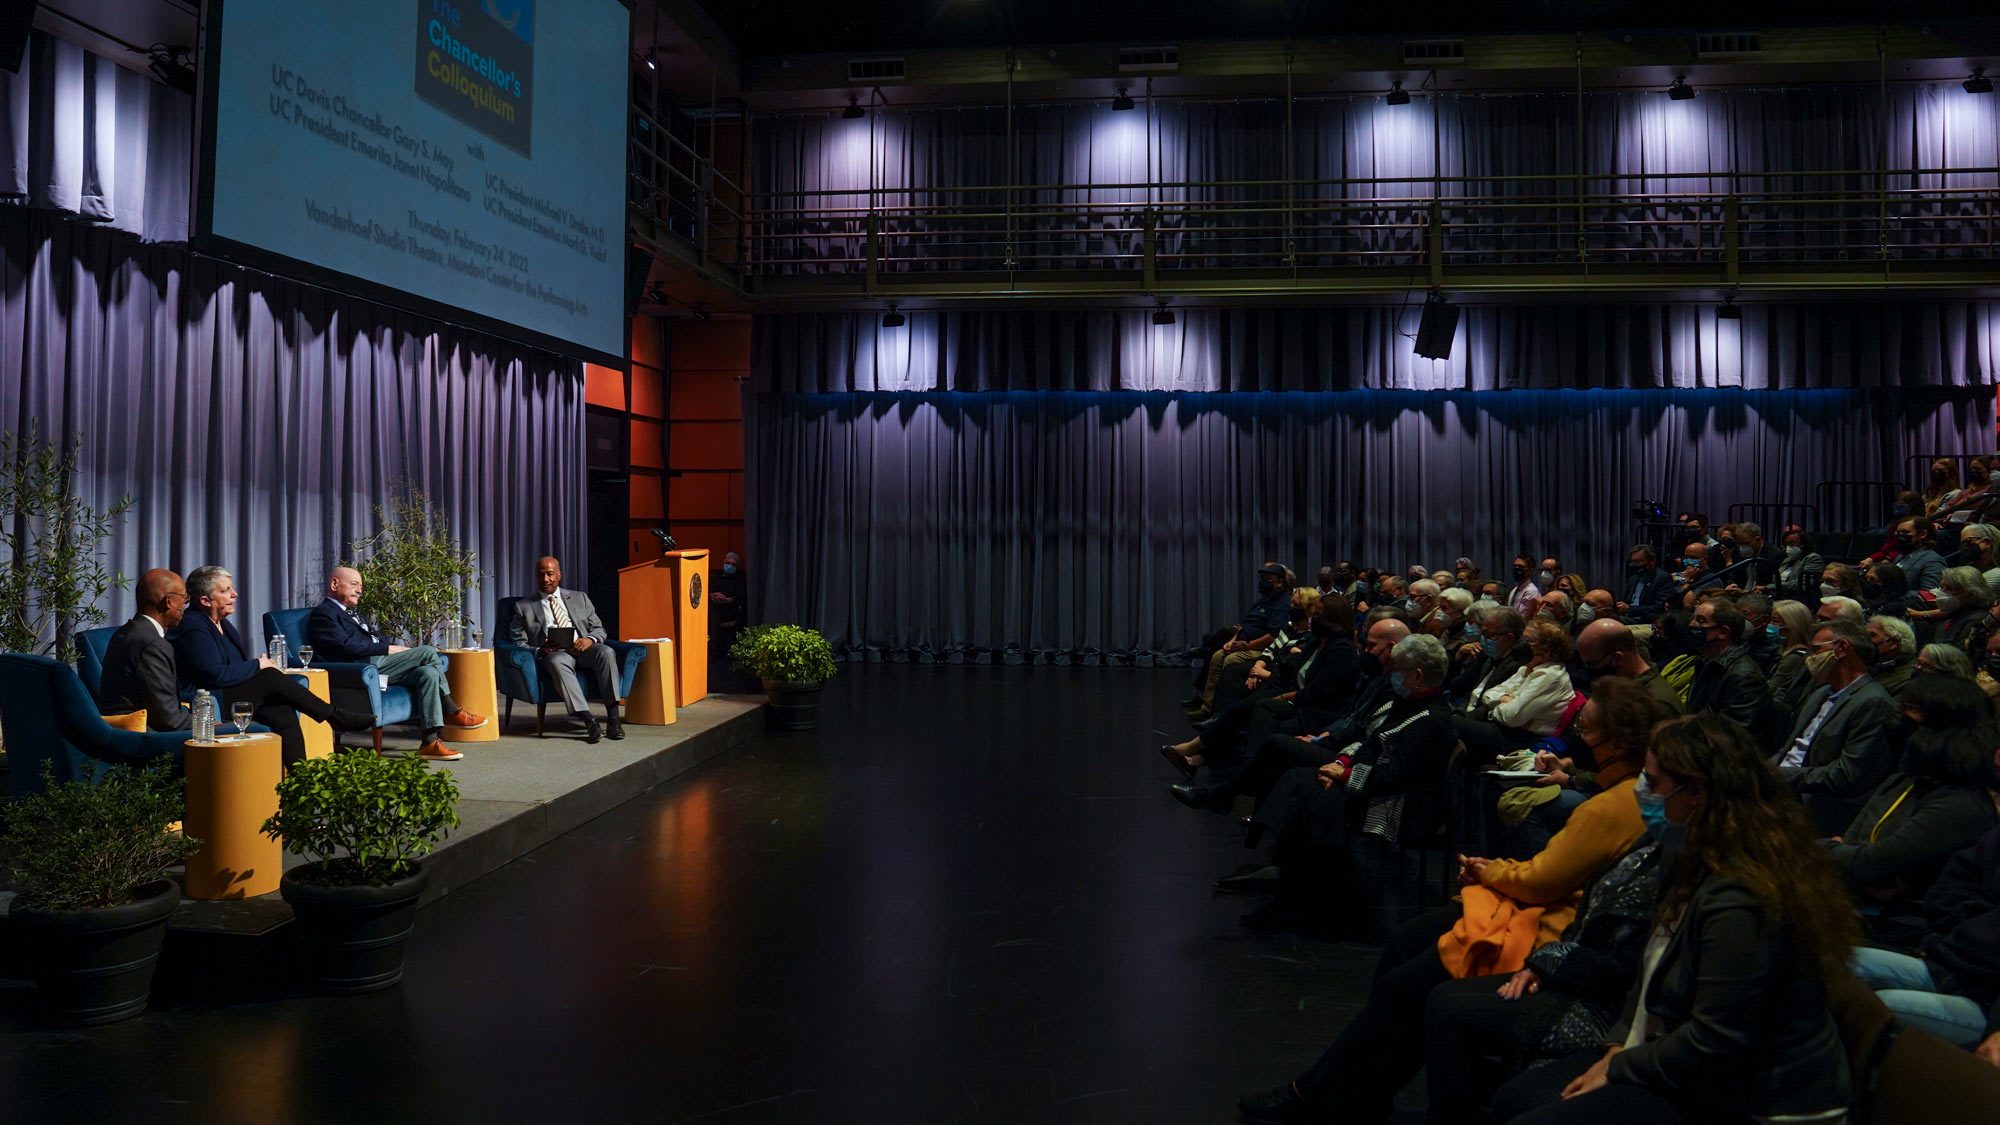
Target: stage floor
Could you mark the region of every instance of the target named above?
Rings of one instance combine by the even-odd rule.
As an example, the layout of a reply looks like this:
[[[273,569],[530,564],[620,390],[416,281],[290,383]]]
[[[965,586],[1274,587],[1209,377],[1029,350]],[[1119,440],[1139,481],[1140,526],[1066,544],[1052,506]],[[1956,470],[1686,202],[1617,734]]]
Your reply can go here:
[[[827,689],[821,730],[756,738],[589,820],[422,910],[400,988],[360,997],[315,997],[283,982],[233,992],[187,979],[163,980],[145,1017],[97,1032],[45,1032],[28,1021],[25,988],[0,988],[0,1084],[21,1121],[379,1122],[648,1121],[677,1122],[1216,1122],[1233,1120],[1237,1094],[1286,1079],[1312,1061],[1359,1005],[1375,966],[1372,946],[1247,933],[1236,917],[1258,901],[1214,894],[1208,884],[1245,858],[1234,819],[1181,808],[1164,791],[1174,776],[1152,749],[1177,724],[1185,671],[846,665]],[[460,771],[470,800],[524,806],[531,794],[475,785],[471,757]],[[608,753],[552,739],[532,748],[541,755]],[[1403,1120],[1415,1122],[1421,1084],[1405,1094]]]

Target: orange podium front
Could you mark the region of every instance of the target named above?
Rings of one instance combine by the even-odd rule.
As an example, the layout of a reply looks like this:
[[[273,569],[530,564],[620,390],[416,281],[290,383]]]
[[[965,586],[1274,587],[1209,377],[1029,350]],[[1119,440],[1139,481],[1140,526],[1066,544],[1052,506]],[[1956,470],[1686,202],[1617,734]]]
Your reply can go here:
[[[618,633],[626,641],[670,639],[676,704],[683,707],[707,695],[708,615],[707,583],[709,551],[705,549],[670,550],[659,560],[630,565],[619,570]]]

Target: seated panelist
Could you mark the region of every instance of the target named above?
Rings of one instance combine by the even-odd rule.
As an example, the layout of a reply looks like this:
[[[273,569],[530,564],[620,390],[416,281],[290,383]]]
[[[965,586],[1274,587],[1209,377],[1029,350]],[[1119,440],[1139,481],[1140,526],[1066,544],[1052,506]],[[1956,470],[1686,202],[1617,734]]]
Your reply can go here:
[[[433,645],[406,646],[387,642],[354,613],[363,592],[363,577],[353,567],[336,567],[329,576],[327,597],[312,610],[307,619],[306,636],[318,657],[338,662],[371,663],[389,683],[409,689],[423,734],[418,756],[430,760],[455,760],[464,756],[441,740],[445,725],[473,730],[486,724],[488,718],[465,711],[450,697],[446,677],[447,660]]]
[[[179,701],[176,653],[167,635],[181,623],[189,600],[180,575],[168,569],[153,569],[142,574],[135,585],[139,613],[115,632],[107,649],[100,683],[100,704],[109,715],[145,710],[147,730],[162,732],[188,730],[192,715]]]
[[[535,650],[538,664],[557,685],[569,714],[583,721],[587,743],[597,743],[603,735],[615,740],[625,737],[618,711],[618,664],[612,649],[604,643],[609,637],[587,593],[562,588],[560,562],[552,556],[537,561],[538,597],[519,599],[509,630],[510,639],[518,646]],[[580,666],[594,676],[606,709],[606,721],[602,734],[577,677]],[[552,638],[551,629],[570,631]]]
[[[234,613],[238,594],[229,571],[213,565],[196,568],[186,580],[187,613],[169,636],[176,655],[180,682],[216,695],[218,723],[227,723],[233,704],[246,701],[253,706],[253,719],[281,736],[283,761],[288,765],[305,759],[304,737],[297,721],[300,713],[344,731],[370,730],[375,726],[373,716],[346,710],[319,698],[265,656],[249,657],[241,636],[228,618]]]

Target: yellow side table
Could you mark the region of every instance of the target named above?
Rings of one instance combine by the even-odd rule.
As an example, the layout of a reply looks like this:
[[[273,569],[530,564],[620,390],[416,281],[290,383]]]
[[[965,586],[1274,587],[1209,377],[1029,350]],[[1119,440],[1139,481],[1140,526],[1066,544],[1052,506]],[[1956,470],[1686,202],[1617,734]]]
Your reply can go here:
[[[331,757],[335,747],[334,733],[330,725],[299,714],[299,725],[304,738],[305,754],[308,759]],[[330,701],[330,683],[328,671],[320,668],[287,668],[285,674],[303,678],[309,691],[322,701]]]
[[[463,743],[496,741],[499,737],[498,701],[494,649],[443,649],[448,662],[447,681],[452,699],[469,712],[487,717],[486,725],[472,729],[449,726],[444,728],[442,736],[445,741]]]
[[[282,843],[261,834],[262,824],[278,810],[275,786],[282,777],[281,742],[277,734],[262,733],[212,742],[187,741],[185,749],[185,834],[202,842],[185,867],[184,892],[188,898],[210,900],[255,897],[277,890],[282,874]]]
[[[665,639],[647,639],[632,641],[647,650],[647,656],[637,670],[624,712],[624,721],[644,725],[671,725],[677,721],[674,670],[674,641]]]

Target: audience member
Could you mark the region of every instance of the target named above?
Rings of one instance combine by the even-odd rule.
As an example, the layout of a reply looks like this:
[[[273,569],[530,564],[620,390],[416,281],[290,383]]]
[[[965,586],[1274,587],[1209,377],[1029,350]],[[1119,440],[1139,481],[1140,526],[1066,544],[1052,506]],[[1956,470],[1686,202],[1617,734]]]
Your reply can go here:
[[[1804,701],[1785,745],[1771,761],[1787,784],[1801,795],[1825,836],[1843,831],[1894,763],[1889,731],[1897,710],[1889,694],[1867,674],[1869,658],[1873,653],[1865,628],[1846,621],[1822,622],[1815,634],[1807,666],[1818,686]]]
[[[1544,592],[1535,580],[1532,560],[1525,554],[1515,556],[1512,566],[1515,584],[1505,603],[1525,618],[1532,617],[1536,609],[1536,603]]]
[[[1439,608],[1425,631],[1438,638],[1448,654],[1456,653],[1464,644],[1478,643],[1469,618],[1473,605],[1473,595],[1465,589],[1456,587],[1441,591],[1439,598]]]
[[[407,688],[422,732],[418,757],[440,761],[459,760],[463,753],[441,741],[445,725],[469,729],[481,728],[488,719],[466,711],[451,698],[446,678],[447,658],[430,644],[411,647],[385,641],[355,614],[363,592],[363,578],[355,568],[340,566],[329,574],[326,596],[307,617],[306,638],[321,660],[368,663],[390,684]]]
[[[1788,726],[1798,706],[1813,683],[1805,665],[1817,625],[1804,603],[1787,599],[1773,604],[1772,615],[1779,627],[1778,655],[1767,678],[1770,711]]]
[[[1817,607],[1822,576],[1826,567],[1825,560],[1815,552],[1812,537],[1802,530],[1794,528],[1786,531],[1783,540],[1784,547],[1778,566],[1776,583],[1772,593],[1775,598],[1795,600],[1810,609]]]
[[[1935,588],[1944,568],[1943,556],[1934,548],[1934,525],[1926,517],[1916,516],[1907,519],[1897,525],[1894,534],[1899,553],[1894,562],[1902,573],[1908,591],[1923,591]]]
[[[1710,712],[1727,717],[1748,727],[1756,723],[1769,698],[1765,678],[1741,643],[1745,620],[1740,610],[1728,600],[1705,600],[1696,605],[1687,630],[1688,645],[1700,662],[1688,690],[1686,709],[1689,713]]]
[[[1582,630],[1577,639],[1577,650],[1593,686],[1602,677],[1622,677],[1634,681],[1665,706],[1672,715],[1681,713],[1684,705],[1682,697],[1647,659],[1632,628],[1616,620],[1593,621]]]
[[[1680,568],[1675,577],[1676,585],[1676,598],[1682,598],[1686,595],[1709,585],[1709,580],[1713,573],[1707,543],[1691,542],[1684,547],[1680,561]]]
[[[1914,663],[1918,649],[1914,631],[1907,621],[1894,617],[1879,615],[1867,619],[1866,628],[1873,656],[1869,669],[1871,677],[1893,696],[1899,695],[1914,673]]]
[[[1903,717],[1912,728],[1901,738],[1900,765],[1881,782],[1842,833],[1826,840],[1827,856],[1848,876],[1872,937],[1887,944],[1914,948],[1923,934],[1922,899],[1950,855],[1971,846],[1996,825],[1996,808],[1990,792],[1994,748],[2000,746],[2000,727],[1989,699],[1969,681],[1943,675],[1916,678],[1898,701]]]
[[[1470,619],[1478,634],[1476,642],[1464,644],[1453,654],[1454,671],[1447,685],[1447,694],[1454,698],[1468,698],[1487,687],[1504,681],[1526,664],[1530,656],[1526,647],[1518,644],[1526,623],[1521,614],[1511,608],[1494,603],[1483,606],[1474,605]]]
[[[1215,686],[1211,723],[1217,720],[1240,700],[1252,695],[1271,695],[1285,689],[1274,684],[1281,660],[1289,650],[1295,650],[1312,636],[1313,625],[1320,613],[1322,599],[1316,588],[1296,587],[1290,593],[1288,619],[1277,627],[1268,644],[1254,654],[1255,658],[1239,676],[1233,668]]]
[[[1913,678],[1939,676],[1959,679],[1969,684],[1974,682],[1976,671],[1969,656],[1962,650],[1952,645],[1941,643],[1932,643],[1921,648],[1912,670]],[[1901,693],[1891,693],[1899,698]]]
[[[1183,707],[1193,711],[1197,719],[1205,719],[1211,714],[1215,687],[1223,677],[1225,664],[1233,663],[1237,672],[1244,672],[1290,617],[1291,571],[1276,562],[1267,562],[1259,567],[1256,574],[1257,598],[1238,623],[1224,634],[1212,635],[1208,640],[1213,642],[1196,651],[1207,660],[1196,682],[1196,694],[1182,702]]]
[[[1821,597],[1816,617],[1820,622],[1841,619],[1859,623],[1867,619],[1867,612],[1862,603],[1852,598],[1838,595]]]
[[[1745,620],[1744,647],[1767,679],[1781,650],[1780,635],[1782,629],[1774,616],[1772,599],[1762,594],[1748,593],[1736,597],[1735,603]]]
[[[1825,981],[1841,974],[1859,932],[1837,873],[1823,861],[1800,807],[1776,785],[1743,727],[1720,717],[1696,714],[1668,722],[1656,730],[1637,795],[1643,817],[1671,834],[1655,931],[1627,1006],[1635,1016],[1604,1034],[1610,1048],[1590,1048],[1524,1073],[1501,1087],[1494,1101],[1493,1121],[1550,1125],[1604,1121],[1838,1120],[1852,1098],[1845,1053],[1828,1011]]]
[[[1551,622],[1563,628],[1566,632],[1570,631],[1575,615],[1574,604],[1568,594],[1558,590],[1543,595],[1537,602],[1535,618]]]
[[[1637,544],[1629,551],[1626,579],[1620,589],[1625,599],[1614,603],[1614,610],[1629,624],[1648,624],[1662,612],[1675,590],[1674,578],[1659,567],[1656,551],[1649,544]]]
[[[556,684],[568,713],[583,723],[587,743],[596,744],[602,736],[615,740],[625,737],[619,714],[619,666],[607,641],[608,636],[587,593],[563,588],[560,561],[546,556],[537,563],[538,597],[517,599],[508,634],[515,645],[535,651],[538,664]],[[577,676],[580,666],[593,676],[607,715],[601,732]],[[549,629],[566,628],[573,631],[573,639],[566,645],[551,642]]]
[[[1960,534],[1957,558],[1959,564],[1971,566],[1979,570],[1991,593],[2000,596],[2000,530],[1988,523],[1973,523],[1965,527]]]
[[[249,702],[253,720],[280,735],[282,761],[288,766],[305,759],[304,736],[297,719],[300,714],[347,732],[373,729],[375,717],[332,706],[281,670],[267,655],[252,657],[232,621],[238,596],[231,573],[220,566],[197,567],[186,580],[187,613],[168,636],[175,653],[175,665],[182,684],[214,693],[218,717],[226,721],[236,703]],[[139,669],[141,674],[159,675],[158,655]],[[170,690],[164,682],[149,683],[150,696],[156,697]]]
[[[1471,694],[1466,712],[1454,719],[1459,738],[1466,743],[1466,760],[1473,765],[1485,764],[1507,750],[1523,748],[1556,730],[1567,715],[1575,694],[1566,665],[1572,647],[1567,630],[1551,621],[1539,620],[1527,623],[1521,638],[1529,653],[1528,661],[1504,681],[1483,684]]]
[[[1995,631],[1990,615],[1994,603],[1993,596],[1980,571],[1970,566],[1945,568],[1941,573],[1935,595],[1919,595],[1919,608],[1911,608],[1908,615],[1911,619],[1930,626],[1933,640],[1960,648],[1968,653],[1984,653],[1986,639]]]
[[[2000,1067],[2000,828],[1991,829],[1973,845],[1952,855],[1924,897],[1923,908],[1925,927],[1914,956],[1880,948],[1858,948],[1852,953],[1851,968],[1904,1023],[1961,1046],[1971,1048],[1987,1063]]]
[[[1844,563],[1830,562],[1823,569],[1820,588],[1818,594],[1819,601],[1831,597],[1846,597],[1858,603],[1865,602],[1863,586],[1860,571]]]
[[[1940,458],[1932,462],[1928,487],[1924,490],[1922,514],[1928,516],[1950,501],[1957,493],[1960,487],[1956,462],[1949,458]]]

